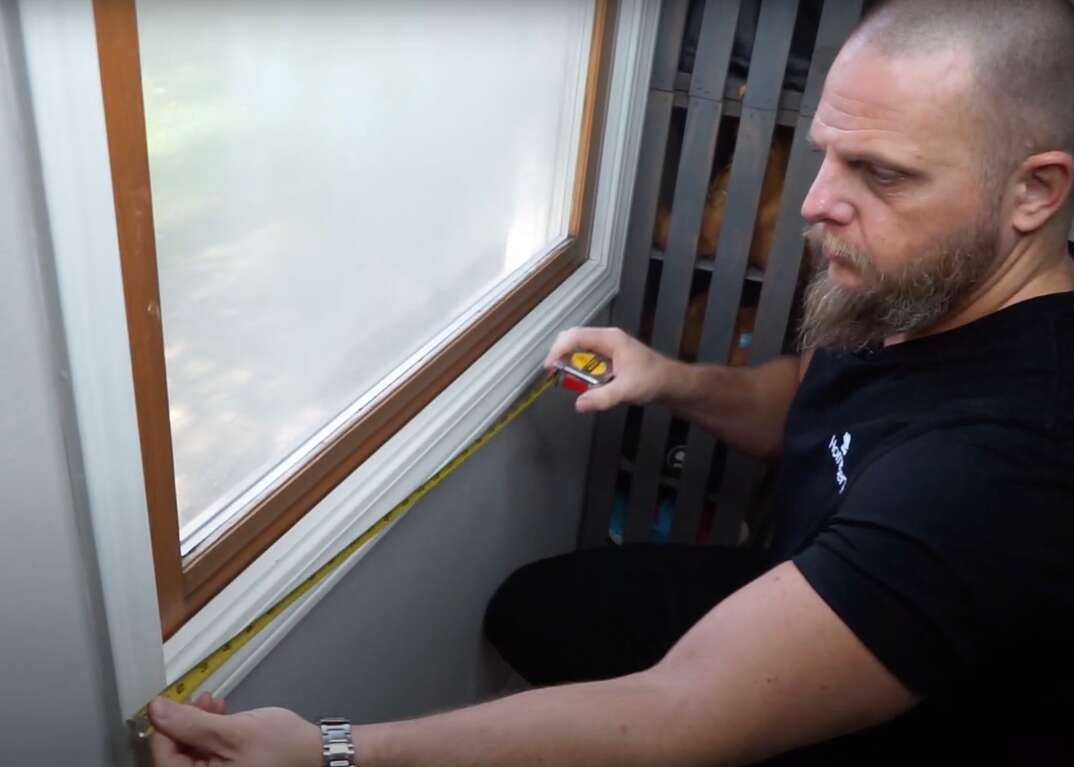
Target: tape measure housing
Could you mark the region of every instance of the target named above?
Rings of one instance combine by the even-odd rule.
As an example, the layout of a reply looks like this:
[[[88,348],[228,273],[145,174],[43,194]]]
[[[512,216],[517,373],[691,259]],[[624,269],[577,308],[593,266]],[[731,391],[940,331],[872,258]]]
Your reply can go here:
[[[598,354],[591,352],[579,351],[566,355],[555,363],[557,382],[561,387],[580,392],[584,392],[608,382],[612,377],[610,360]]]

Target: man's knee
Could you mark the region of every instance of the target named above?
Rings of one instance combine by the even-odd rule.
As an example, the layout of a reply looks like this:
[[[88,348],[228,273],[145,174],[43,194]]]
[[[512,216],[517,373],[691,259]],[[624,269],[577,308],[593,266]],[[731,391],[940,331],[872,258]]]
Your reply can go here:
[[[484,619],[484,631],[486,637],[510,663],[529,631],[527,629],[528,617],[532,620],[534,595],[541,593],[534,582],[539,579],[539,563],[532,563],[516,570],[503,582],[493,595],[486,608]]]
[[[539,561],[523,566],[510,575],[491,598],[485,613],[484,628],[486,637],[513,669],[531,684],[546,685],[576,680],[579,670],[575,668],[578,654],[584,651],[587,641],[587,626],[579,615],[590,613],[591,599],[587,588],[581,588],[579,580],[588,581],[590,559],[581,551]]]

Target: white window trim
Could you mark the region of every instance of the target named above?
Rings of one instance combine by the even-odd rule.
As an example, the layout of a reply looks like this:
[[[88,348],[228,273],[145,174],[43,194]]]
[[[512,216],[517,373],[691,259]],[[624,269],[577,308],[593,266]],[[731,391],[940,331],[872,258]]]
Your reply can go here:
[[[490,424],[533,381],[545,352],[558,330],[590,320],[617,291],[659,11],[659,0],[623,0],[620,6],[598,178],[590,259],[251,565],[162,646],[139,445],[110,172],[91,0],[20,0],[20,19],[66,336],[95,542],[98,554],[121,706],[128,716],[304,578],[337,549],[370,526]],[[361,557],[360,553],[295,605],[212,677],[206,688],[227,694]]]

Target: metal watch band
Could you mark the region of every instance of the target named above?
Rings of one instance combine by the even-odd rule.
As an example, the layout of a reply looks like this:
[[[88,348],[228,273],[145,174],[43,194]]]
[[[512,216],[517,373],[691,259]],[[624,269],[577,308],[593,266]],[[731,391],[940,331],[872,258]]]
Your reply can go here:
[[[356,767],[355,752],[352,737],[350,720],[339,718],[324,718],[319,721],[322,737],[322,767]]]

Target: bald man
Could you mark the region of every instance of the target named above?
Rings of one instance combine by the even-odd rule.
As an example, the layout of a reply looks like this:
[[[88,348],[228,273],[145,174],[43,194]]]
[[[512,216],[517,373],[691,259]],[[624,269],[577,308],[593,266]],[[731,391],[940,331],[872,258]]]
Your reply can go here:
[[[577,399],[579,411],[661,402],[749,454],[781,457],[775,542],[764,552],[672,547],[627,547],[569,555],[523,568],[504,584],[489,607],[486,632],[520,674],[542,687],[483,705],[403,723],[319,726],[278,708],[225,717],[208,697],[191,707],[155,702],[153,750],[158,767],[198,764],[317,767],[324,749],[340,751],[340,765],[573,765],[906,764],[1070,764],[1074,708],[1074,272],[1065,244],[1074,211],[1074,10],[1067,0],[894,0],[875,8],[844,45],[829,74],[809,138],[824,160],[802,208],[817,269],[806,295],[801,355],[747,370],[669,361],[616,329],[573,329],[557,339],[548,361],[579,347],[612,357],[616,380]]]

